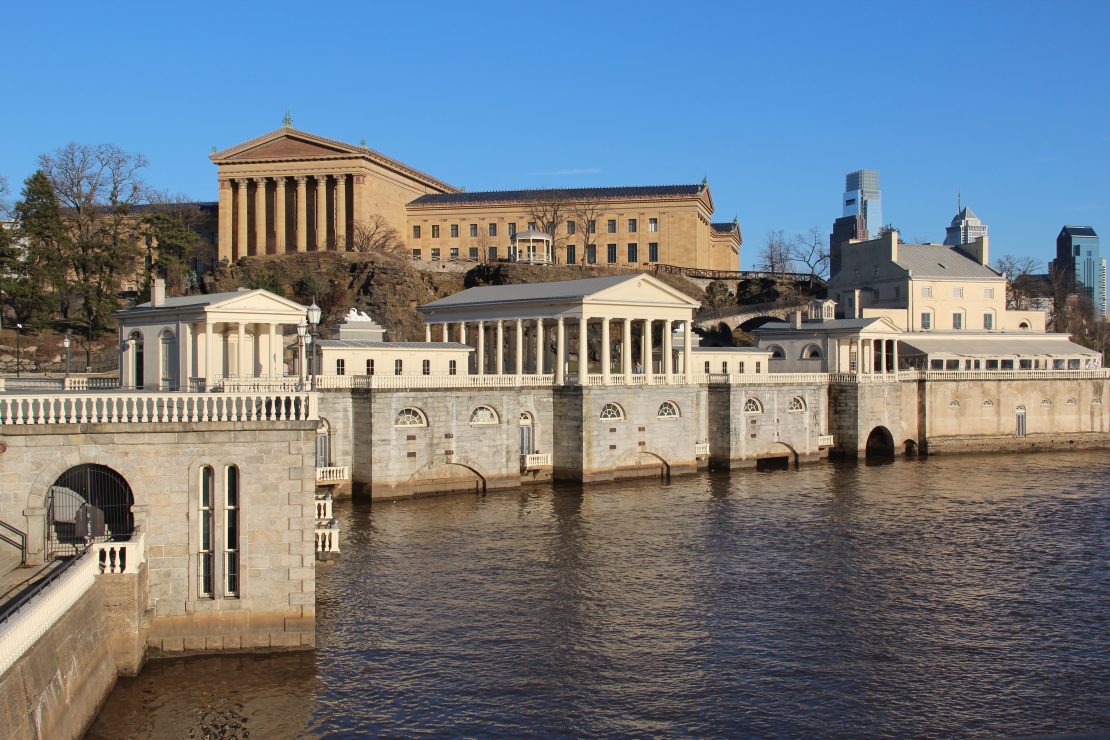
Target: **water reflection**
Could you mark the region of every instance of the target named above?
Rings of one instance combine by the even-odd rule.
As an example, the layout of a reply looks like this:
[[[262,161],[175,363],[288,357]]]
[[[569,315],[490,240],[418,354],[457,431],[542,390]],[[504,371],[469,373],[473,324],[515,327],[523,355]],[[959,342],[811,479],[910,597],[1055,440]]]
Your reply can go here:
[[[154,663],[137,682],[122,682],[102,715],[97,737],[118,736],[132,716],[144,731],[130,736],[187,736],[221,721],[281,729],[261,736],[415,734],[486,735],[555,734],[746,736],[879,735],[1010,735],[1110,730],[1110,460],[1103,454],[934,458],[883,465],[829,464],[776,473],[712,474],[666,482],[639,481],[594,488],[539,487],[506,493],[336,507],[343,529],[343,559],[317,573],[318,650],[314,656],[279,656],[276,663]],[[287,707],[248,699],[286,694]],[[237,700],[225,702],[225,680],[238,688]]]

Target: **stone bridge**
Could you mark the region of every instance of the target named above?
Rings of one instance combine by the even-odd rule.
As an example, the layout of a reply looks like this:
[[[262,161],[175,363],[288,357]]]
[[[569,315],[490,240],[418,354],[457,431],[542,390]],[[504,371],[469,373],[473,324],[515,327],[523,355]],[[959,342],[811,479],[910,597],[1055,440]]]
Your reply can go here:
[[[805,311],[806,304],[801,303],[785,305],[777,302],[772,303],[756,304],[746,306],[739,306],[722,311],[696,315],[694,322],[695,328],[710,331],[715,330],[723,324],[733,331],[738,327],[742,327],[752,320],[762,318],[776,318],[784,320],[788,318],[790,313],[794,311]]]

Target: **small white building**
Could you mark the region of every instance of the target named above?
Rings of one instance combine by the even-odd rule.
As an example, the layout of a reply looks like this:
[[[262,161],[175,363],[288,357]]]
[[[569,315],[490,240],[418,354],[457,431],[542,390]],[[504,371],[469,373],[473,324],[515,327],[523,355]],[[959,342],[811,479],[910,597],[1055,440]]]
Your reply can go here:
[[[385,330],[368,315],[352,308],[336,328],[336,339],[317,339],[313,345],[313,373],[319,375],[464,375],[469,373],[470,359],[473,349],[465,344],[453,342],[385,342]]]

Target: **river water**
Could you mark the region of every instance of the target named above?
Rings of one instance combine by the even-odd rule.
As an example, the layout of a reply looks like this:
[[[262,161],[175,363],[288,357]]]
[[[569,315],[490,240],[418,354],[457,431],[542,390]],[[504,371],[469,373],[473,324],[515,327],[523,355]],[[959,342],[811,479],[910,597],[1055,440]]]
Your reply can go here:
[[[818,464],[791,471],[707,475],[588,488],[540,487],[479,497],[465,495],[369,505],[340,503],[343,558],[317,572],[317,647],[316,653],[152,661],[137,679],[121,680],[88,737],[506,736],[983,736],[1110,732],[1110,454],[1093,452],[1018,456],[939,457],[881,465]]]

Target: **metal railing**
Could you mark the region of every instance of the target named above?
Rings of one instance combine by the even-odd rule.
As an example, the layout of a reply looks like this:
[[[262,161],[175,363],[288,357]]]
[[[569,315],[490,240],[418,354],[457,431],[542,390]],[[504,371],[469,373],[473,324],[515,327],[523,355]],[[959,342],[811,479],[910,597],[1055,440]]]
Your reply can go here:
[[[0,424],[29,425],[76,423],[161,423],[318,420],[317,397],[311,393],[162,393],[120,392],[109,394],[12,395],[0,396]]]
[[[27,560],[27,540],[26,533],[0,520],[0,540],[9,544],[19,549],[21,554],[21,564],[26,564]]]

